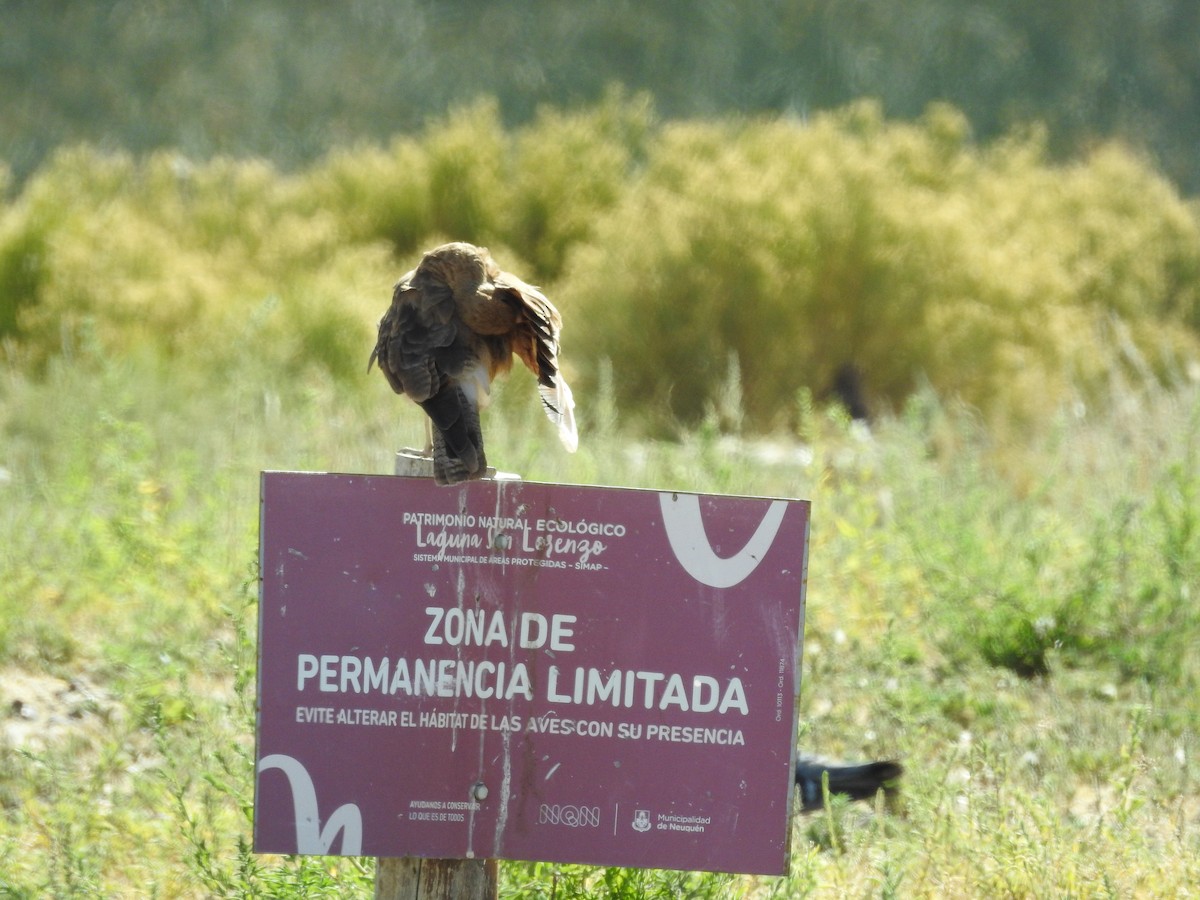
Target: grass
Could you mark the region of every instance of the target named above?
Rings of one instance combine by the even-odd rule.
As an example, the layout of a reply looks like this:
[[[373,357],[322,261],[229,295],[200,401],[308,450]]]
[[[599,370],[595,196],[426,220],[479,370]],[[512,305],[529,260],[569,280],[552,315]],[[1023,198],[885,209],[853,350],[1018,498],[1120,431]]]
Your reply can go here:
[[[524,373],[516,373],[485,420],[490,461],[533,480],[808,497],[814,509],[801,712],[803,745],[826,755],[902,757],[907,765],[902,806],[892,812],[838,804],[794,823],[792,872],[776,879],[508,863],[500,868],[505,897],[1092,895],[1175,896],[1200,881],[1200,791],[1197,787],[1200,551],[1200,284],[1196,209],[1129,152],[1106,146],[1071,164],[1051,164],[1036,135],[977,146],[954,110],[934,106],[917,124],[888,123],[870,102],[812,120],[657,122],[645,99],[614,94],[591,110],[544,114],[512,131],[485,100],[382,148],[348,148],[290,175],[258,160],[189,161],[167,152],[144,158],[64,148],[0,205],[0,897],[369,896],[370,860],[258,857],[250,852],[258,474],[263,468],[390,472],[393,449],[423,440],[421,416],[362,370],[387,287],[417,251],[449,235],[488,243],[515,270],[543,280],[569,321],[565,355],[580,404],[581,452],[561,454]],[[868,432],[811,396],[847,360],[872,374],[868,389],[882,413]]]
[[[738,388],[734,377],[704,426],[669,441],[645,441],[621,429],[608,373],[599,374],[600,395],[580,398],[582,447],[574,458],[560,453],[523,376],[514,379],[485,418],[491,460],[530,479],[810,497],[815,507],[801,705],[804,745],[829,755],[901,757],[907,764],[902,807],[891,812],[839,804],[794,823],[792,871],[781,879],[515,863],[500,866],[504,897],[1177,896],[1200,882],[1200,706],[1195,645],[1200,632],[1200,393],[1194,383],[1167,389],[1115,385],[1106,408],[1074,410],[1028,434],[1023,445],[997,445],[969,412],[922,393],[869,432],[798,398],[799,432],[753,438],[729,423]],[[369,897],[374,869],[371,860],[259,857],[249,852],[252,781],[257,473],[265,467],[388,472],[394,447],[420,441],[422,422],[375,378],[335,380],[323,367],[280,372],[243,353],[217,372],[141,354],[114,357],[82,342],[33,377],[11,363],[0,377],[0,897]]]

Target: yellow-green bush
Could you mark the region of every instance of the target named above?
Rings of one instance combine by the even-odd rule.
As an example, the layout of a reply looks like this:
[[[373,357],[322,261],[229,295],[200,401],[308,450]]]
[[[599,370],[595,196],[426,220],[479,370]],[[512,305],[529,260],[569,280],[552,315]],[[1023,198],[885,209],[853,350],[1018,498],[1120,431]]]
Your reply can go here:
[[[1161,373],[1178,354],[1196,354],[1195,315],[1200,232],[1196,217],[1160,178],[1119,148],[1103,147],[1090,159],[1062,169],[1046,164],[1036,136],[983,150],[969,143],[965,120],[947,107],[933,107],[918,124],[888,124],[870,103],[810,122],[691,123],[666,126],[651,150],[648,167],[569,267],[560,290],[565,306],[592,331],[584,353],[620,360],[618,386],[624,405],[646,402],[693,422],[719,389],[729,350],[739,354],[750,421],[763,425],[791,417],[790,401],[798,388],[824,389],[842,364],[856,364],[876,400],[896,408],[923,377],[939,389],[1005,419],[1046,413],[1078,391],[1099,387],[1114,364],[1133,350]]]
[[[649,99],[643,95],[628,98],[614,89],[597,107],[569,114],[543,107],[534,122],[516,134],[512,170],[500,226],[504,242],[518,250],[534,268],[538,279],[545,281],[560,275],[570,249],[589,240],[593,227],[628,191],[634,166],[643,158],[654,119]]]
[[[428,185],[427,156],[419,140],[398,136],[386,148],[360,146],[333,151],[321,164],[301,175],[311,208],[335,211],[341,223],[344,239],[355,242],[378,240],[386,241],[400,253],[412,253],[432,227],[431,199]]]
[[[592,225],[627,190],[631,168],[644,152],[654,118],[645,96],[628,97],[615,89],[593,108],[569,112],[544,107],[531,124],[512,133],[504,130],[495,101],[483,100],[451,112],[446,118],[432,123],[416,138],[396,137],[387,148],[359,147],[337,151],[301,176],[312,208],[334,211],[351,241],[386,240],[406,260],[424,248],[424,243],[444,236],[512,249],[531,264],[540,280],[558,276],[569,247],[589,237]]]
[[[1037,133],[977,147],[958,111],[936,105],[916,124],[891,123],[868,101],[805,123],[789,119],[655,123],[649,102],[614,91],[594,108],[569,112],[545,110],[527,127],[506,131],[494,101],[481,100],[383,148],[347,148],[297,174],[283,174],[264,162],[221,159],[196,164],[166,152],[140,160],[81,148],[60,151],[0,211],[0,331],[12,353],[43,360],[84,333],[109,353],[147,347],[220,366],[237,353],[252,353],[292,369],[316,363],[339,376],[358,378],[394,278],[430,243],[460,238],[490,245],[504,264],[545,287],[566,314],[565,359],[586,397],[605,358],[614,360],[619,405],[653,419],[698,420],[717,400],[736,360],[748,425],[761,428],[793,423],[797,390],[826,391],[842,366],[855,365],[876,408],[897,408],[922,382],[977,407],[994,421],[1021,422],[1098,393],[1122,370],[1143,379],[1176,377],[1200,352],[1200,220],[1158,174],[1119,146],[1105,146],[1070,166],[1048,164]]]
[[[165,153],[141,160],[80,148],[59,152],[0,218],[0,284],[3,299],[1,319],[19,350],[37,362],[86,336],[106,352],[155,351],[219,365],[238,352],[261,354],[282,364],[303,366],[316,361],[339,374],[348,373],[351,350],[357,372],[374,310],[389,283],[390,267],[379,246],[345,241],[340,221],[328,211],[308,209],[295,184],[264,163],[218,160],[198,165]]]

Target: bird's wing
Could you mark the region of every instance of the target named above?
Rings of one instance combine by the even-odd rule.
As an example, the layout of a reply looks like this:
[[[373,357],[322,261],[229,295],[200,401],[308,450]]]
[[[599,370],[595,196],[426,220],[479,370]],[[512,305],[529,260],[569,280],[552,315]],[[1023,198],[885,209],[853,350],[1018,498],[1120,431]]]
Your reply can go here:
[[[450,378],[467,366],[470,357],[468,342],[463,339],[461,324],[457,318],[453,297],[448,287],[426,282],[417,287],[413,280],[414,272],[409,272],[396,283],[391,304],[379,323],[377,342],[368,363],[368,369],[376,362],[394,390],[419,403],[437,394]]]
[[[572,393],[560,369],[558,358],[562,320],[557,310],[541,291],[507,272],[501,272],[494,277],[494,298],[504,302],[517,312],[517,323],[511,334],[511,350],[537,378],[540,397],[547,416],[557,426],[560,439],[567,450],[573,452],[577,449],[578,441]]]

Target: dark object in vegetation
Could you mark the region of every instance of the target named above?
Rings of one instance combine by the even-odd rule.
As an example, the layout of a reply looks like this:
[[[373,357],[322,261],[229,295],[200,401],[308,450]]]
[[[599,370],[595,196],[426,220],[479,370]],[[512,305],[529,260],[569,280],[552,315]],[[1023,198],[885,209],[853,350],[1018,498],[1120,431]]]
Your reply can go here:
[[[797,758],[795,779],[800,792],[803,811],[819,810],[824,806],[823,773],[828,773],[828,790],[830,795],[844,795],[853,800],[868,800],[874,798],[881,789],[889,798],[898,791],[898,782],[903,773],[903,765],[894,761],[880,761],[861,764],[847,764],[823,762],[813,757],[801,756]]]
[[[414,270],[404,275],[395,287],[391,306],[380,321],[377,343],[369,359],[368,370],[376,361],[394,390],[421,405],[433,426],[427,437],[426,453],[433,456],[435,480],[444,486],[482,477],[487,467],[478,412],[488,401],[492,379],[510,369],[514,354],[536,375],[543,406],[569,452],[578,447],[572,394],[557,366],[561,317],[549,300],[536,288],[499,269],[486,248],[456,241],[428,251]]]
[[[828,395],[840,402],[852,420],[867,421],[870,417],[870,410],[867,402],[866,391],[861,371],[855,363],[847,362],[837,368]]]

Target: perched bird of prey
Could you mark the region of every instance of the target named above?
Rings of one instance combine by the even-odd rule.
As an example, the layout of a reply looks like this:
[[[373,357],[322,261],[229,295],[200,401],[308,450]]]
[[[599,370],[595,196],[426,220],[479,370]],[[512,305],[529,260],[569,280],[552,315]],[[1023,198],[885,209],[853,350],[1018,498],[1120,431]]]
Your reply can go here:
[[[426,453],[432,453],[436,483],[446,485],[482,477],[487,466],[478,413],[488,400],[492,379],[510,369],[515,355],[535,374],[543,406],[567,450],[574,453],[578,443],[572,394],[558,366],[559,338],[562,325],[560,314],[540,290],[499,269],[486,248],[456,241],[427,251],[417,266],[396,283],[390,307],[379,323],[377,342],[368,362],[368,370],[376,361],[392,388],[420,405],[428,415]]]
[[[882,789],[888,797],[897,791],[897,784],[903,773],[902,765],[893,761],[887,761],[853,764],[825,762],[809,756],[799,756],[796,763],[795,780],[800,792],[803,811],[820,810],[824,805],[823,774],[828,773],[828,791],[830,795],[844,795],[853,800],[870,800]]]

